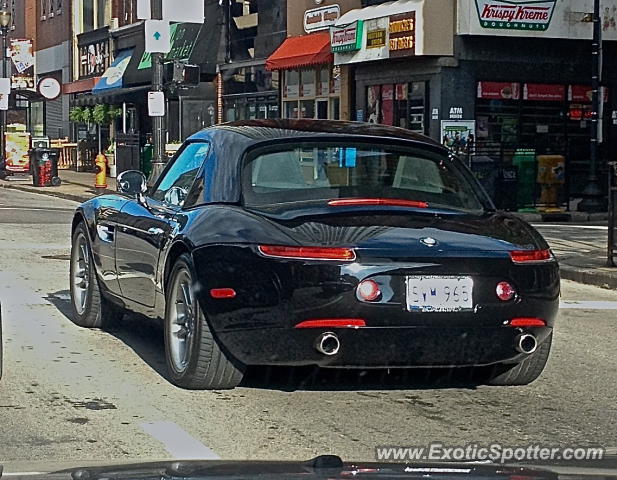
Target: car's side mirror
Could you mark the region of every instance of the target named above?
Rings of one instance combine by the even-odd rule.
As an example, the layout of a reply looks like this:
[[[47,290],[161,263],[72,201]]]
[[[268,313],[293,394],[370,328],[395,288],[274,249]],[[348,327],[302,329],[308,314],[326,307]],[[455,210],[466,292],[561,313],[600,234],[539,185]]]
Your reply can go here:
[[[146,176],[142,172],[135,170],[130,170],[121,173],[117,178],[117,190],[121,193],[132,196],[142,196],[148,189]]]
[[[182,207],[184,204],[189,193],[183,188],[176,186],[174,186],[168,190],[165,195],[164,199],[166,203],[173,206],[177,206]]]

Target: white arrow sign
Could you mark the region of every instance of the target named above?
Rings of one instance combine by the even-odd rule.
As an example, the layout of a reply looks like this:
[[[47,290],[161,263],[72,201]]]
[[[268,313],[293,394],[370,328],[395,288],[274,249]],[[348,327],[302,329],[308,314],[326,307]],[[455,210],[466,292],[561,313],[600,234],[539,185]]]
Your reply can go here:
[[[204,0],[162,0],[163,10],[163,19],[173,22],[190,23],[196,23],[203,24],[205,13]],[[147,20],[152,19],[151,10],[151,0],[138,0],[137,7],[137,13],[138,19]]]
[[[171,43],[170,26],[169,21],[163,20],[146,20],[144,29],[145,33],[145,51],[149,53],[168,53],[171,49]]]

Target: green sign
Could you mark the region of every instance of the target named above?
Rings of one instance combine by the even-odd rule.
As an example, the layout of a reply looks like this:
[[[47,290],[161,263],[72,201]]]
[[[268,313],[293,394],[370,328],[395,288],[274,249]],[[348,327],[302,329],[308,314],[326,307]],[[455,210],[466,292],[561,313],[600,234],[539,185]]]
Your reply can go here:
[[[357,21],[349,25],[334,27],[331,28],[331,52],[336,53],[347,52],[361,50],[362,45],[363,21]]]
[[[166,62],[177,60],[182,61],[189,61],[197,41],[201,28],[201,24],[189,24],[175,23],[170,26],[171,49],[169,53],[165,55],[164,60]],[[152,66],[151,53],[145,52],[142,57],[137,70],[149,69]]]

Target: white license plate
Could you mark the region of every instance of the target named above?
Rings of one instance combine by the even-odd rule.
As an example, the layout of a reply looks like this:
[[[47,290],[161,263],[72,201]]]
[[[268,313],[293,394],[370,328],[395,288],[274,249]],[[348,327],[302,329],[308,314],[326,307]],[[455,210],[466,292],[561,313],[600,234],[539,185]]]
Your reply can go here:
[[[409,276],[407,279],[407,307],[410,312],[458,312],[473,309],[473,278],[464,276]]]

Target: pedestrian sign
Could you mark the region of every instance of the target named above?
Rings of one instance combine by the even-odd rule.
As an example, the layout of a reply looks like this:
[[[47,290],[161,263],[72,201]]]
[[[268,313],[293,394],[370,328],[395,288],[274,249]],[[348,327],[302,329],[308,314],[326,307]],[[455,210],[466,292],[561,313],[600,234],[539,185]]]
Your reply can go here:
[[[161,20],[147,20],[145,23],[145,51],[149,53],[168,53],[171,49],[171,43],[170,26],[169,21]]]

